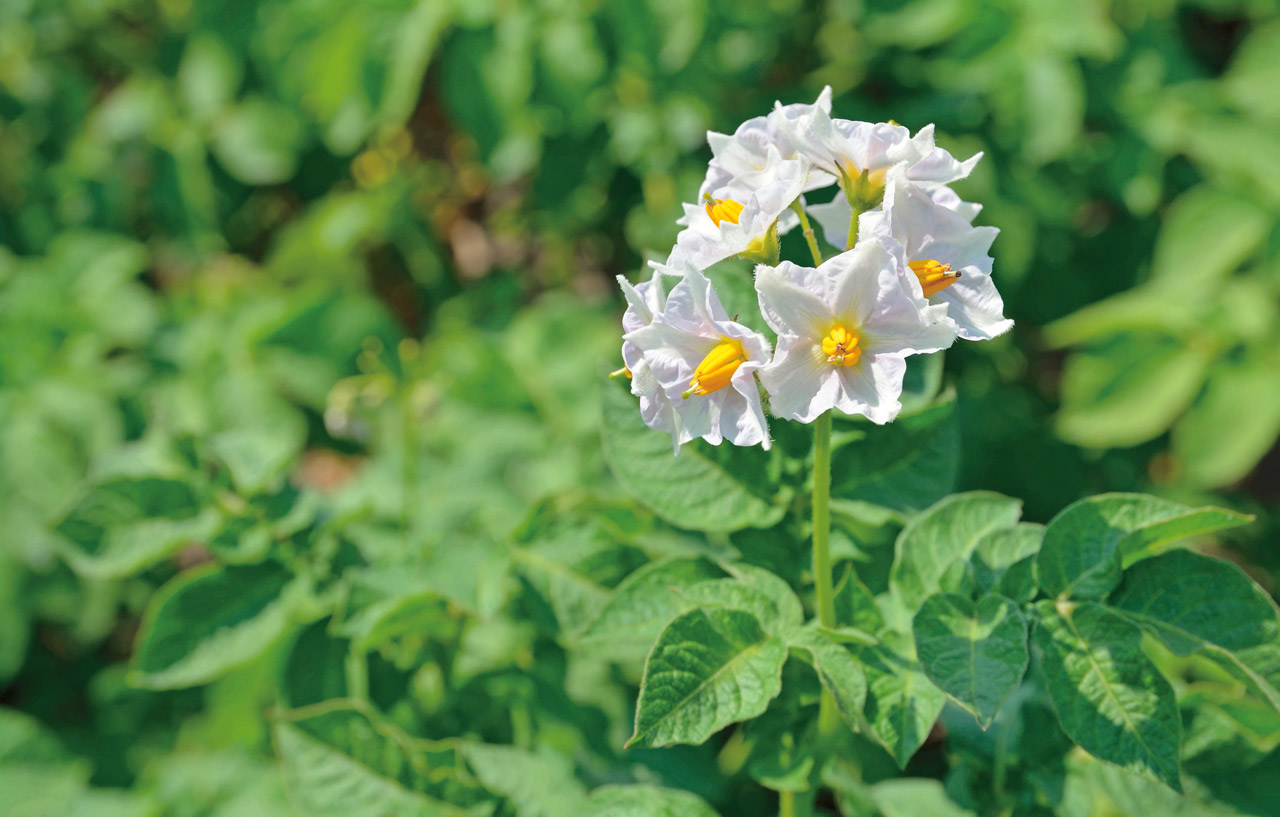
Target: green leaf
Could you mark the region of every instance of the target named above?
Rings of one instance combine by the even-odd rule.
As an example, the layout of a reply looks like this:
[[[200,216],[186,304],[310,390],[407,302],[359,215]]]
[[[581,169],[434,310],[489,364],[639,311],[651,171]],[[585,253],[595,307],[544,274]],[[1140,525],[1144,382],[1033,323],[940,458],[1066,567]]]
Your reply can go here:
[[[970,559],[969,568],[978,592],[998,593],[1023,604],[1032,600],[1037,590],[1034,573],[1035,555],[1039,552],[1046,528],[1042,525],[1022,522],[1013,527],[989,532],[980,539]]]
[[[311,607],[308,588],[298,581],[291,583],[288,572],[273,564],[239,567],[208,567],[192,570],[174,578],[151,599],[139,630],[129,680],[133,685],[153,689],[174,689],[204,684],[259,656],[304,617],[319,615],[319,611],[305,609]]]
[[[557,817],[581,813],[587,791],[575,776],[572,763],[566,755],[551,753],[538,754],[513,746],[478,744],[464,744],[462,753],[484,786],[510,800],[518,817]]]
[[[1099,495],[1073,503],[1052,519],[1046,529],[1042,546],[1036,561],[1037,582],[1046,593],[1086,599],[1103,598],[1119,583],[1122,566],[1159,552],[1166,545],[1182,538],[1249,522],[1251,517],[1216,508],[1192,509],[1174,502],[1144,495],[1115,493]]]
[[[278,719],[272,732],[289,796],[299,811],[313,817],[385,817],[392,814],[408,817],[470,817],[493,812],[482,789],[469,780],[453,750],[413,740],[394,727],[334,701],[290,714],[294,718],[311,711],[318,714],[292,722]]]
[[[868,633],[876,633],[885,626],[885,619],[877,604],[874,596],[851,567],[835,588],[834,606],[837,626],[850,626]]]
[[[1184,550],[1176,550],[1138,563],[1125,572],[1123,584],[1110,601],[1123,614],[1161,639],[1171,649],[1182,656],[1200,652],[1243,680],[1280,711],[1280,674],[1275,673],[1274,655],[1280,644],[1280,614],[1269,596],[1233,564]]]
[[[690,792],[647,785],[611,785],[598,788],[591,793],[581,817],[718,817],[715,811],[700,798]]]
[[[1234,190],[1221,190],[1202,185],[1185,192],[1169,207],[1156,242],[1151,273],[1152,281],[1164,287],[1175,287],[1192,296],[1218,286],[1256,250],[1272,229],[1272,221],[1267,213]]]
[[[918,660],[925,674],[940,688],[975,716],[984,729],[990,726],[1002,704],[1018,688],[1029,661],[1026,621],[1017,605],[1003,596],[985,595],[975,602],[959,594],[938,594],[927,599],[912,622]]]
[[[708,455],[705,445],[697,441],[682,447],[678,456],[673,455],[670,436],[644,426],[635,398],[620,384],[613,384],[603,390],[603,421],[602,441],[605,455],[619,481],[638,498],[666,520],[680,527],[696,530],[726,532],[748,527],[771,527],[783,517],[784,508],[772,502],[778,488],[764,477],[769,471],[769,454],[758,449],[743,449],[733,453],[741,459],[740,467],[729,470]]]
[[[1046,687],[1064,731],[1086,751],[1106,761],[1181,791],[1179,756],[1181,721],[1172,689],[1142,649],[1142,630],[1117,613],[1091,601],[1075,604],[1044,601],[1036,604],[1035,642],[1042,655]]]
[[[280,183],[293,176],[305,137],[302,124],[290,109],[265,97],[251,97],[230,111],[217,125],[212,144],[213,153],[232,176],[246,185],[263,185]]]
[[[1280,432],[1280,378],[1275,377],[1279,362],[1275,355],[1265,356],[1260,354],[1242,361],[1225,360],[1216,365],[1209,377],[1204,393],[1173,429],[1172,450],[1190,485],[1207,488],[1226,485],[1244,477],[1273,446]]]
[[[1014,526],[1020,516],[1021,504],[1018,500],[987,492],[972,492],[947,497],[910,521],[898,538],[896,557],[890,573],[891,584],[909,613],[914,613],[929,595],[942,590],[957,590],[968,559],[982,537],[991,531]]]
[[[222,525],[221,515],[213,509],[203,508],[194,488],[183,481],[149,477],[137,479],[115,479],[96,485],[84,494],[56,528],[63,539],[59,551],[76,572],[89,578],[110,579],[122,578],[172,555],[189,543],[208,541]]]
[[[725,725],[760,715],[781,689],[781,670],[786,658],[786,648],[780,637],[767,635],[753,616],[737,609],[695,609],[675,619],[663,630],[646,664],[636,713],[635,732],[627,746],[662,746],[678,743],[700,744]]]
[[[853,654],[867,676],[868,694],[864,712],[874,738],[885,747],[900,768],[904,767],[929,735],[946,701],[946,696],[924,674],[913,657],[909,657],[910,643],[905,642],[872,646],[853,645]]]
[[[720,576],[722,572],[706,559],[679,558],[650,563],[629,575],[615,590],[598,615],[576,641],[576,646],[619,660],[643,662],[654,642],[667,623],[693,606],[693,600],[681,592],[699,582]]]
[[[276,426],[271,427],[230,429],[212,436],[209,442],[211,450],[227,467],[237,490],[245,496],[261,493],[283,478],[287,472],[298,460],[305,442],[305,429]]]
[[[954,401],[949,400],[917,412],[901,414],[893,423],[880,426],[865,422],[848,421],[837,424],[837,445],[832,454],[832,496],[838,498],[860,500],[906,512],[923,509],[943,498],[954,489],[959,467],[960,441]]]
[[[706,580],[693,585],[682,591],[683,595],[699,606],[731,609],[750,613],[769,634],[779,635],[800,625],[804,619],[802,604],[791,588],[785,581],[768,571],[754,566],[740,564],[727,566],[735,575],[731,578]]]
[[[942,782],[933,779],[901,778],[882,781],[869,787],[870,798],[884,817],[964,817],[972,817],[973,812],[960,807],[948,797]]]
[[[1117,335],[1068,357],[1062,379],[1062,406],[1055,426],[1063,440],[1079,445],[1098,448],[1133,446],[1147,441],[1166,431],[1194,400],[1203,384],[1214,354],[1209,343],[1188,343],[1182,336],[1136,332]]]
[[[788,647],[806,652],[822,685],[832,696],[840,713],[852,730],[858,728],[867,694],[867,679],[858,663],[846,647],[835,641],[824,632],[813,628],[796,628],[787,635]]]

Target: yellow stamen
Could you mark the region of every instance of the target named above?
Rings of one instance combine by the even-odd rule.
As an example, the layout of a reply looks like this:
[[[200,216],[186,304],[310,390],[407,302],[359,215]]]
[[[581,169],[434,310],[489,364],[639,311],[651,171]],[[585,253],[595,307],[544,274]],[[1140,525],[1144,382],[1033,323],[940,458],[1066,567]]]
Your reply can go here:
[[[717,227],[725,220],[738,225],[740,215],[744,208],[743,205],[731,199],[716,199],[708,194],[704,194],[705,206],[707,213]]]
[[[827,337],[823,338],[821,344],[823,351],[827,356],[827,362],[833,365],[852,366],[857,363],[863,351],[859,347],[859,335],[841,324],[834,325]]]
[[[633,375],[629,368],[624,366],[623,368],[614,371],[609,374],[609,379],[615,379],[621,377],[625,377],[628,379],[632,379]]]
[[[949,286],[961,277],[961,272],[952,270],[950,265],[935,260],[909,261],[909,266],[919,279],[925,296],[931,297]]]
[[[705,395],[723,388],[730,383],[733,375],[742,363],[746,362],[746,354],[740,341],[729,338],[722,338],[722,342],[709,352],[696,369],[688,390],[680,395],[686,399],[692,395]]]

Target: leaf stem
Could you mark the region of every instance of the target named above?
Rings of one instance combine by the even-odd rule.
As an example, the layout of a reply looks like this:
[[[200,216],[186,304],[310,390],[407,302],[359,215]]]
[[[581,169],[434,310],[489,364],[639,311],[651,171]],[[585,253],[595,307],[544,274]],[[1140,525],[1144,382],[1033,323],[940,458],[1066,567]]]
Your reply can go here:
[[[800,202],[800,198],[798,197],[789,205],[798,215],[803,232],[804,237],[807,243],[815,264],[815,266],[819,266],[824,262],[808,216]]]
[[[791,791],[781,791],[779,794],[779,817],[797,817],[795,793]]]

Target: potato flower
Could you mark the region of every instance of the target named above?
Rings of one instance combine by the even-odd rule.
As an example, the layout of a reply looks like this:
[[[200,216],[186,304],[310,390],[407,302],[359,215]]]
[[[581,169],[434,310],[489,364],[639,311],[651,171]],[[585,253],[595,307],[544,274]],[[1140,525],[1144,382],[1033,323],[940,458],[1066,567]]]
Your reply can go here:
[[[651,324],[655,315],[662,311],[666,300],[666,294],[662,279],[676,274],[664,265],[653,264],[653,278],[633,286],[623,275],[616,276],[628,305],[622,319],[624,338],[621,350],[625,368],[614,374],[629,377],[632,394],[639,398],[642,416],[646,424],[652,427],[673,428],[676,422],[674,409],[643,357],[643,353],[636,345],[624,339],[626,334]]]
[[[669,264],[677,266],[687,263],[702,270],[735,255],[760,263],[777,263],[779,250],[779,217],[795,215],[788,208],[802,194],[809,167],[804,160],[784,160],[776,149],[770,147],[767,168],[768,180],[755,190],[729,187],[705,194],[701,204],[683,204],[685,214],[679,222],[686,226],[678,235]]]
[[[658,388],[650,398],[652,404],[664,399],[672,411],[656,410],[643,414],[647,425],[671,433],[676,454],[683,443],[699,437],[716,446],[725,438],[738,445],[771,446],[755,373],[771,360],[771,347],[764,336],[729,318],[705,276],[691,265],[683,268],[683,279],[672,289],[650,323],[628,331],[623,339],[639,351]]]
[[[972,226],[966,217],[941,203],[907,179],[904,166],[897,166],[889,173],[884,204],[881,209],[862,215],[859,227],[859,242],[877,237],[889,240],[889,247],[901,250],[901,259],[909,273],[903,277],[906,288],[922,303],[946,305],[947,320],[961,338],[969,340],[988,340],[1010,329],[1014,323],[1003,316],[1003,301],[991,278],[992,264],[989,249],[999,231],[995,227]]]
[[[707,139],[713,155],[700,195],[710,194],[727,187],[748,191],[758,190],[772,180],[769,164],[770,152],[776,150],[783,159],[797,159],[797,147],[787,139],[788,123],[811,116],[817,109],[829,114],[831,109],[831,89],[828,85],[813,104],[775,104],[775,109],[767,115],[752,118],[741,124],[732,135],[708,131]],[[835,184],[835,177],[811,167],[802,190],[807,191]]]
[[[931,306],[923,309],[903,290],[896,256],[881,241],[866,241],[812,269],[784,261],[778,266],[759,265],[756,269],[756,287],[763,316],[779,336],[774,360],[759,373],[768,394],[773,415],[808,423],[832,407],[847,414],[860,414],[881,425],[894,419],[901,409],[900,399],[908,355],[938,351],[951,345],[955,336],[949,325],[939,322],[941,309]]]

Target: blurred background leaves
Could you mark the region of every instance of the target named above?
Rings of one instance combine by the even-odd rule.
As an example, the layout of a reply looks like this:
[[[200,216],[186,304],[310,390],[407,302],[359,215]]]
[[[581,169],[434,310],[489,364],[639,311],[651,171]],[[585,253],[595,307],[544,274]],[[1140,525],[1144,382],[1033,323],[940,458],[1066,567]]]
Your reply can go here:
[[[708,156],[704,135],[834,86],[837,116],[937,126],[943,147],[986,156],[959,192],[985,206],[979,222],[1000,227],[995,271],[1016,329],[995,343],[961,345],[945,361],[956,402],[923,408],[886,432],[851,423],[849,434],[886,435],[884,456],[916,464],[866,481],[850,459],[845,521],[865,545],[871,528],[955,489],[993,489],[1025,500],[1025,519],[1039,523],[1082,494],[1145,489],[1189,504],[1222,503],[1263,520],[1231,536],[1232,554],[1269,588],[1280,569],[1274,510],[1280,497],[1280,10],[1272,0],[944,0],[733,3],[660,0],[273,0],[196,3],[185,0],[2,0],[0,16],[0,679],[3,701],[55,730],[21,758],[64,753],[92,760],[25,783],[34,798],[103,798],[84,784],[138,785],[142,800],[112,813],[269,813],[284,808],[281,787],[240,753],[269,739],[257,712],[272,701],[271,662],[324,666],[336,649],[339,675],[286,683],[291,706],[354,693],[341,669],[348,639],[382,652],[365,680],[375,701],[410,700],[443,735],[463,729],[439,698],[442,683],[479,696],[466,679],[513,673],[482,698],[549,723],[574,719],[541,700],[564,687],[596,718],[583,734],[615,730],[629,703],[589,678],[603,669],[573,662],[522,676],[547,647],[534,633],[575,634],[628,571],[655,554],[696,559],[717,544],[685,537],[619,497],[599,444],[601,379],[617,362],[615,276],[669,251],[681,202],[694,196]],[[207,571],[289,571],[288,611],[241,609],[245,662],[196,673],[222,679],[203,689],[144,692],[125,683],[169,666],[144,613],[162,584],[240,580]],[[424,628],[458,650],[454,679],[419,661]],[[321,616],[339,598],[359,615],[338,635],[312,623],[295,642],[280,636]],[[492,740],[512,741],[517,724],[468,724]],[[160,509],[145,506],[161,481],[182,495]],[[206,782],[193,800],[171,791],[190,772]],[[36,728],[7,710],[3,735]],[[798,475],[770,473],[786,499]],[[594,740],[566,728],[561,750]],[[767,549],[744,534],[733,542],[744,553]],[[357,578],[336,587],[329,578],[358,564]],[[495,615],[518,597],[523,621]],[[202,760],[167,755],[175,745],[200,751]],[[454,607],[480,617],[460,625]]]

